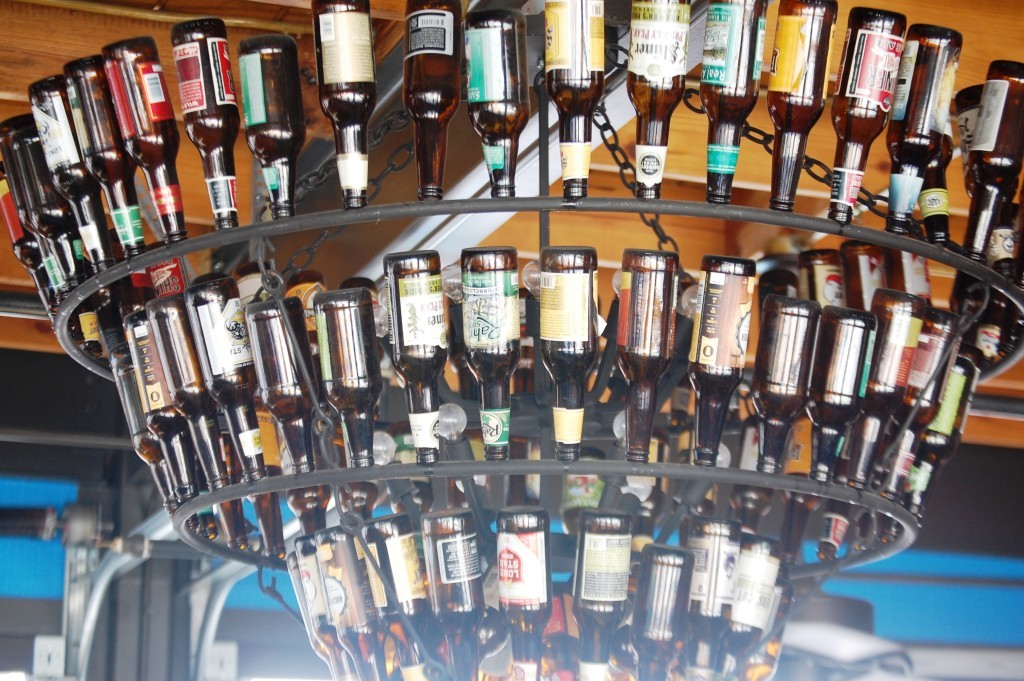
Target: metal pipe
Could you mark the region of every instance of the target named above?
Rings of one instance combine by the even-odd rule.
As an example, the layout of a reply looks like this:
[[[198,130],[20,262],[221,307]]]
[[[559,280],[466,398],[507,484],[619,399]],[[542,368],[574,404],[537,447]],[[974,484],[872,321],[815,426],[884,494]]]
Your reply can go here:
[[[42,306],[38,295],[13,291],[0,291],[0,316],[39,320],[48,320],[47,312]]]
[[[40,430],[5,426],[0,428],[0,442],[101,450],[105,451],[114,450],[134,451],[132,443],[125,438],[102,434],[84,433],[70,433],[50,430],[46,431]]]

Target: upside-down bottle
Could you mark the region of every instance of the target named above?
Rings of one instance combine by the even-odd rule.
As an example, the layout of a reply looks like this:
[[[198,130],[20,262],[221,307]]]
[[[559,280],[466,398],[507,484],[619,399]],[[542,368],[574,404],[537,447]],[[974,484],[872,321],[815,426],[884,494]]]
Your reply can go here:
[[[551,558],[549,518],[546,510],[541,507],[516,506],[503,509],[497,515],[497,554],[499,607],[509,626],[511,635],[513,677],[525,681],[539,681],[542,646],[542,632],[551,616],[552,605],[551,580]]]
[[[645,546],[641,552],[637,574],[637,584],[631,623],[631,642],[637,658],[637,681],[666,681],[669,677],[668,671],[676,662],[687,639],[690,614],[688,607],[696,557],[695,552],[681,548],[652,543]]]

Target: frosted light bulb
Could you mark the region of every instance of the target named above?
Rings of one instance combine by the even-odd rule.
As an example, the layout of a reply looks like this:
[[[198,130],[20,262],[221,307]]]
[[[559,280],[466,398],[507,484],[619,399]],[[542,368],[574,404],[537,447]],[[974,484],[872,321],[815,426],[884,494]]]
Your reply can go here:
[[[723,443],[719,443],[718,452],[718,456],[716,460],[716,467],[727,468],[731,466],[732,457],[731,450]]]
[[[620,411],[615,417],[612,426],[612,430],[615,437],[619,442],[620,444],[624,442],[626,433],[626,411]]]
[[[443,267],[441,271],[441,281],[443,293],[454,303],[461,304],[464,298],[462,284],[462,275],[461,264],[457,262]]]
[[[449,403],[441,406],[439,412],[438,432],[439,436],[449,441],[453,441],[459,439],[462,435],[467,425],[467,417],[465,411],[456,404]]]
[[[385,431],[374,431],[373,444],[373,456],[375,465],[386,465],[395,461],[395,457],[397,446],[393,437]]]
[[[621,290],[621,284],[623,273],[622,269],[617,269],[614,273],[612,277],[612,285],[615,295],[619,297]]]
[[[699,287],[695,285],[691,285],[681,292],[678,298],[677,307],[677,313],[682,315],[692,320],[696,316],[698,302],[697,297]]]
[[[375,322],[375,331],[378,338],[383,338],[387,336],[389,332],[389,325],[390,323],[388,310],[382,305],[375,304],[372,308]]]
[[[522,283],[529,291],[532,296],[539,300],[540,296],[541,268],[538,261],[530,261],[524,267],[522,273]]]

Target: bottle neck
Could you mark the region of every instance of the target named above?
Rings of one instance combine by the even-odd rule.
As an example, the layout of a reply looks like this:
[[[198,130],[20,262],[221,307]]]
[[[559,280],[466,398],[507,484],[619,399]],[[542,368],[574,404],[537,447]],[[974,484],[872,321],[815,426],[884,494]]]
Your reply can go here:
[[[759,444],[760,448],[758,466],[760,472],[773,474],[780,471],[787,443],[792,427],[792,421],[763,416],[758,419]]]
[[[373,464],[373,448],[374,424],[372,411],[345,409],[341,414],[345,428],[345,438],[348,467],[353,468],[365,467]]]
[[[448,120],[443,121],[438,118],[414,118],[414,141],[418,180],[418,199],[423,200],[440,200],[443,196],[443,178],[447,147],[447,136]]]
[[[648,461],[656,407],[656,399],[657,387],[655,383],[650,381],[631,381],[627,390],[626,430],[627,460],[644,463]]]
[[[772,195],[770,201],[770,207],[775,210],[792,211],[795,204],[795,199],[803,163],[807,142],[807,133],[800,131],[781,131],[777,129],[773,147],[772,166]]]

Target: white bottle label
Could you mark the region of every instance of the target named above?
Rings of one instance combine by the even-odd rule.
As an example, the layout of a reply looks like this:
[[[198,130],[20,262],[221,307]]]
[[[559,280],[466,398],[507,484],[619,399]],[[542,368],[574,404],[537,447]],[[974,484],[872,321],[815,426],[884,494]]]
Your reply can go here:
[[[646,186],[659,185],[663,180],[664,171],[668,147],[636,144],[636,178],[639,183]]]
[[[1004,80],[988,80],[984,85],[978,117],[970,151],[993,151],[997,140],[1005,103],[1009,88],[1009,82]]]
[[[780,566],[780,560],[772,556],[741,550],[736,568],[736,589],[732,609],[732,622],[763,630],[770,626],[775,585]]]
[[[49,97],[42,108],[33,104],[31,108],[41,144],[43,148],[47,166],[51,171],[62,165],[79,163],[80,159],[72,130],[63,105],[63,101],[59,98]]]
[[[700,613],[715,617],[725,605],[731,605],[734,599],[736,582],[736,563],[739,552],[739,543],[722,536],[689,537],[687,545],[695,554],[694,568],[690,591],[690,598],[701,602]]]
[[[372,47],[370,15],[363,12],[347,11],[343,12],[327,12],[319,15],[317,22],[319,32],[323,69],[321,76],[325,84],[334,84],[346,82],[371,83],[375,81],[374,62]]]
[[[578,592],[580,599],[607,602],[621,602],[626,600],[628,592],[629,568],[631,545],[631,536],[627,534],[615,535],[586,533],[581,550],[583,551],[582,568],[578,577],[580,581]]]
[[[213,302],[196,307],[212,373],[217,377],[237,367],[252,364],[253,359],[250,341],[240,299],[234,298],[227,300],[223,309]]]
[[[439,421],[439,412],[434,412],[425,413],[409,413],[410,428],[414,445],[416,448],[427,449],[437,449],[439,445],[438,425]]]
[[[503,606],[538,606],[548,602],[549,598],[547,591],[546,549],[543,532],[529,532],[523,533],[499,532],[497,536],[498,589],[499,601]]]
[[[422,54],[437,54],[449,56],[454,55],[454,17],[452,12],[444,10],[423,10],[406,15],[406,59]]]
[[[629,72],[647,79],[653,87],[669,87],[672,78],[685,75],[690,9],[688,4],[638,2],[632,3],[628,65]]]

